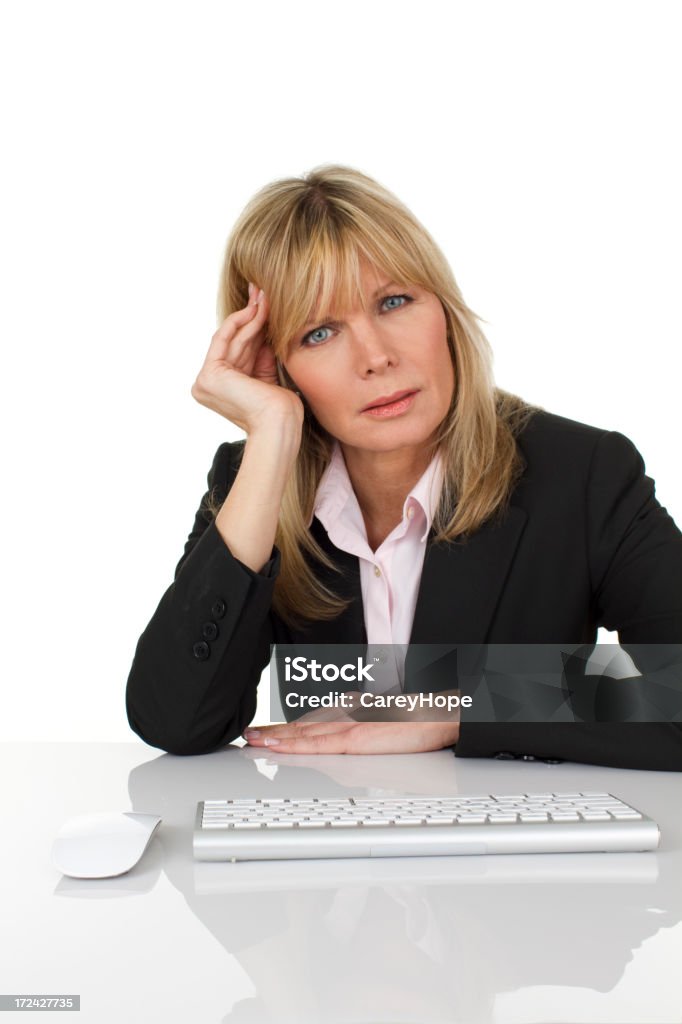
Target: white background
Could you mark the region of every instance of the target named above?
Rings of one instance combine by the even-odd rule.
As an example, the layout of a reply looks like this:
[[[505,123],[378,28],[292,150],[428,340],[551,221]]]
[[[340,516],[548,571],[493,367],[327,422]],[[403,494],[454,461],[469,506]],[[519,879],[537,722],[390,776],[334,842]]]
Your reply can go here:
[[[0,739],[129,740],[123,690],[137,639],[170,583],[219,443],[242,436],[237,428],[195,403],[189,393],[216,325],[215,302],[223,246],[234,220],[252,194],[266,182],[329,162],[347,163],[372,175],[403,199],[435,236],[494,347],[496,382],[553,412],[627,434],[642,452],[661,501],[682,524],[678,413],[682,220],[679,193],[680,6],[675,2],[610,0],[443,3],[436,0],[320,3],[73,3],[4,2],[0,19],[0,84],[2,88],[2,417],[3,459],[2,542],[3,710]]]

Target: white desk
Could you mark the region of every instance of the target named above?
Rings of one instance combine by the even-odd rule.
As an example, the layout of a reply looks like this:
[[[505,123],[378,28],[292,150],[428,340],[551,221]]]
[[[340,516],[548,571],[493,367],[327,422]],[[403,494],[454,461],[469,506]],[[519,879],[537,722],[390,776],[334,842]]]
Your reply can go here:
[[[235,745],[214,755],[190,758],[166,756],[141,744],[16,744],[0,746],[4,798],[0,993],[81,994],[81,1022],[181,1022],[185,1024],[356,1024],[388,1022],[528,1024],[538,1022],[669,1024],[682,1020],[682,775],[583,766],[457,759],[448,751],[415,755],[306,757],[273,753]],[[197,800],[242,796],[488,793],[583,789],[613,791],[655,818],[663,831],[658,853],[429,858],[217,864],[196,863],[192,856],[192,826]],[[114,880],[83,882],[62,878],[49,862],[52,839],[65,819],[86,812],[129,809],[158,813],[164,820],[142,861],[130,874]],[[0,1024],[19,1018],[19,1013],[7,1012]]]

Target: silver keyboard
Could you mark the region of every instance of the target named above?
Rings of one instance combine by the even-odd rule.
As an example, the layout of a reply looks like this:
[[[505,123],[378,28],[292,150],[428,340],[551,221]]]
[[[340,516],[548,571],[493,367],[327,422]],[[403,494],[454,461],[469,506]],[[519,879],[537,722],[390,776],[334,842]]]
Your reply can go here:
[[[441,797],[249,799],[209,800],[198,803],[193,838],[194,858],[204,861],[226,861],[319,858],[400,857],[479,854],[648,851],[657,848],[661,834],[656,823],[629,804],[607,792],[536,793]]]

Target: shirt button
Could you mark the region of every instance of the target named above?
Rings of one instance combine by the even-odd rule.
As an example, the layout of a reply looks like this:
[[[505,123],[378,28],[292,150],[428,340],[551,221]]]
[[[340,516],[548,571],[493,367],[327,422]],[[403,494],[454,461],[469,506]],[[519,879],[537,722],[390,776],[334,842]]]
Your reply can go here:
[[[381,577],[381,571],[379,567],[380,566],[375,565],[374,568],[374,572],[377,577]]]

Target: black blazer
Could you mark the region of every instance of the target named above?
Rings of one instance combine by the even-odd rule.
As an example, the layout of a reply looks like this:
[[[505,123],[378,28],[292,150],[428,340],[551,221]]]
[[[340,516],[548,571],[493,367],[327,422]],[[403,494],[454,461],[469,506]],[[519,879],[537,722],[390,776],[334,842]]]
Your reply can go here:
[[[594,644],[599,625],[617,631],[621,645],[682,643],[682,534],[657,499],[639,452],[627,437],[541,411],[534,415],[517,440],[527,465],[501,521],[485,523],[466,543],[433,544],[433,528],[428,539],[410,643],[467,644]],[[258,574],[233,557],[206,509],[205,493],[174,577],[138,643],[127,684],[126,705],[130,727],[151,745],[176,754],[204,754],[236,739],[255,717],[257,681],[270,658],[270,643],[366,644],[358,558],[334,547],[317,517],[311,527],[317,541],[345,571],[342,576],[320,566],[320,575],[336,592],[353,600],[346,612],[333,621],[314,623],[305,630],[290,630],[271,609],[272,593],[281,562],[278,548]],[[456,756],[530,756],[645,769],[682,770],[682,724],[632,722],[492,724],[464,721],[455,750]],[[245,441],[221,444],[207,478],[209,490],[221,501],[232,486]]]

